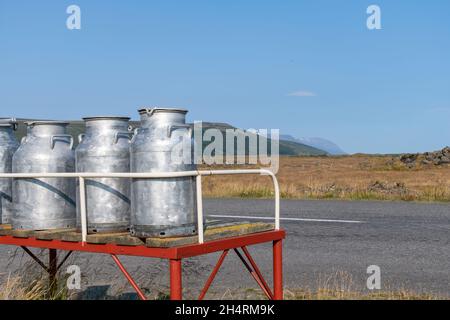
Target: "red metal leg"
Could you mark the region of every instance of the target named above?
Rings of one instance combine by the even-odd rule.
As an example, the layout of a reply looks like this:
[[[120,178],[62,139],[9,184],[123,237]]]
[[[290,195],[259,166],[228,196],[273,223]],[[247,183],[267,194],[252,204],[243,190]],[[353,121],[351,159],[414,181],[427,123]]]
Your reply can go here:
[[[251,256],[247,248],[245,246],[241,248],[243,251],[250,263],[260,280],[264,287],[268,293],[271,299],[273,300],[273,295],[270,289],[270,288],[261,273],[257,265]]]
[[[125,276],[129,282],[133,287],[141,300],[147,300],[146,296],[144,294],[138,286],[131,276],[127,271],[121,262],[116,255],[112,254],[111,255],[111,256],[122,272]]]
[[[229,251],[229,249],[223,251],[216,265],[208,279],[198,299],[199,300],[203,300],[209,288],[212,283],[222,264]]]
[[[275,240],[277,241],[273,241],[273,271],[274,293],[274,299],[277,300],[283,300],[283,282],[282,259],[282,240]]]
[[[272,299],[271,293],[267,291],[258,275],[247,262],[241,254],[237,248],[234,249],[234,250],[246,268],[258,284],[263,291],[267,297],[268,299]]]
[[[182,300],[182,260],[180,259],[170,259],[170,299],[173,300]]]

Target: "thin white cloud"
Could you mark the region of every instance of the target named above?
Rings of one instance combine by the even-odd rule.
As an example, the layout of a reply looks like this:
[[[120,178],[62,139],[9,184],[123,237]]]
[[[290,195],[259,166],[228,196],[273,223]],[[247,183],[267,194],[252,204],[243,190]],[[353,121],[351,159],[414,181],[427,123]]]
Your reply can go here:
[[[288,94],[288,96],[297,97],[315,97],[318,95],[315,93],[310,91],[300,90],[301,91],[296,91]]]

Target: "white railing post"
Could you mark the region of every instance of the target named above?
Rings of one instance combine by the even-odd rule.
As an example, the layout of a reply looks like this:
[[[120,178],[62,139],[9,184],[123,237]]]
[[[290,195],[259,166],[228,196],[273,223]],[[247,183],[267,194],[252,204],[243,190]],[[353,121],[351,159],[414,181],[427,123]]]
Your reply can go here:
[[[280,230],[280,190],[278,181],[274,173],[270,171],[266,170],[262,170],[268,172],[271,177],[274,185],[275,201],[275,230]]]
[[[199,244],[203,244],[204,242],[204,233],[203,218],[203,214],[202,183],[202,176],[200,172],[199,171],[196,177],[196,187],[197,207],[198,231]]]
[[[79,177],[79,187],[80,207],[81,226],[82,238],[82,244],[84,245],[87,241],[87,223],[86,202],[85,180],[83,177]]]

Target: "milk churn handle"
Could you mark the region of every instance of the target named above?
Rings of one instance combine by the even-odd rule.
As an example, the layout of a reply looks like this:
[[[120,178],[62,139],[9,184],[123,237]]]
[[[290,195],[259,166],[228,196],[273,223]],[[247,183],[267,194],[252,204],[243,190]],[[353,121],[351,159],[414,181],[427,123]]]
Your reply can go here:
[[[73,148],[74,140],[72,136],[67,134],[62,134],[58,135],[52,135],[50,141],[50,146],[52,150],[54,149],[55,145],[54,141],[56,137],[57,138],[69,138],[70,140],[70,149],[72,149]]]
[[[18,127],[18,125],[16,119],[17,118],[11,118],[6,122],[2,122],[0,125],[3,127],[8,127],[12,128],[13,131],[16,131]]]
[[[114,138],[114,144],[117,144],[119,140],[120,137],[124,137],[128,139],[129,140],[131,140],[133,135],[133,133],[131,132],[116,132]]]
[[[135,140],[139,132],[139,128],[135,128],[133,132],[133,135],[131,139],[131,143],[133,143]]]
[[[12,128],[15,132],[18,128],[18,124],[16,118],[12,118],[11,120]]]
[[[170,137],[172,136],[172,132],[177,129],[188,129],[188,133],[191,138],[192,136],[192,129],[191,125],[185,124],[181,124],[179,125],[169,125],[167,131],[167,136]]]
[[[82,133],[78,135],[78,142],[81,143],[85,136],[85,135],[86,134]]]
[[[146,113],[150,116],[154,115],[153,114],[156,110],[156,108],[146,108],[145,111],[146,109]]]

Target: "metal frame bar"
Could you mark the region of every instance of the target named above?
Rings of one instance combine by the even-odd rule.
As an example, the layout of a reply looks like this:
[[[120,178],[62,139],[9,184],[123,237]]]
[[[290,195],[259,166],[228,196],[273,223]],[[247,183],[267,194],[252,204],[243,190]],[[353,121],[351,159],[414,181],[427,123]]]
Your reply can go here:
[[[202,170],[192,171],[170,172],[136,173],[72,173],[0,173],[0,178],[14,178],[18,179],[23,178],[78,178],[80,187],[80,211],[81,219],[82,239],[83,247],[87,241],[87,223],[85,179],[90,178],[130,178],[155,179],[181,177],[196,177],[197,187],[197,212],[198,226],[199,244],[204,243],[203,209],[202,194],[202,176],[219,175],[254,174],[266,175],[270,176],[274,185],[275,201],[275,230],[280,230],[280,194],[279,185],[276,176],[272,171],[265,169],[239,169],[237,170]]]
[[[21,247],[31,258],[47,272],[49,272],[49,268],[35,255],[25,246],[21,246]]]
[[[151,258],[170,259],[179,259],[193,257],[240,247],[253,245],[276,241],[285,238],[285,230],[273,230],[263,232],[233,237],[215,240],[202,244],[194,244],[168,248],[146,247],[145,245],[135,246],[124,246],[111,243],[105,244],[95,244],[87,243],[83,246],[81,242],[71,242],[59,240],[41,240],[34,238],[18,238],[11,236],[0,236],[0,244],[40,248],[47,249],[51,248],[60,250],[110,254],[147,257]]]
[[[37,263],[47,272],[50,273],[50,267],[45,265],[39,258],[30,251],[27,247],[23,246],[20,247]],[[73,252],[74,251],[69,251],[63,259],[56,267],[56,272],[59,271],[62,266],[67,260]],[[56,253],[56,249],[48,249],[51,250],[55,250],[54,252],[49,252],[49,255],[54,255],[55,251]],[[55,258],[49,258],[49,261],[53,261],[51,260]]]
[[[199,301],[203,300],[212,283],[221,267],[225,258],[227,255],[229,251],[229,249],[223,251],[216,265],[210,275],[207,281],[198,298]]]
[[[128,281],[132,286],[138,295],[141,300],[147,300],[146,296],[145,295],[136,283],[132,277],[127,271],[119,259],[115,254],[111,254],[111,256],[117,265]]]
[[[272,300],[273,299],[272,295],[263,284],[265,281],[260,278],[258,274],[254,271],[241,254],[238,249],[239,248],[235,248],[234,250],[237,255],[244,265],[248,271],[252,276],[258,284],[265,294],[269,300]]]
[[[178,301],[178,300],[182,300],[182,260],[180,259],[170,259],[169,261],[170,279],[170,299]]]
[[[245,255],[253,268],[253,269],[260,280],[265,290],[270,298],[271,299],[273,299],[273,295],[269,287],[262,274],[254,260],[250,254],[248,250],[244,245],[241,249],[242,249]]]
[[[273,241],[273,272],[274,294],[274,300],[282,300],[284,295],[283,288],[283,277],[282,254],[282,239],[278,239]]]
[[[25,246],[21,246],[22,249],[39,265],[48,273],[49,279],[48,278],[49,283],[48,287],[50,291],[48,293],[50,297],[53,296],[57,289],[57,273],[72,253],[74,251],[69,251],[60,263],[58,265],[57,249],[51,248],[48,249],[49,252],[48,257],[48,266],[46,265],[34,254]]]
[[[80,214],[81,224],[82,240],[82,246],[86,243],[88,231],[87,222],[87,213],[86,198],[85,181],[84,177],[79,177],[79,190],[80,194],[79,198],[80,204]]]
[[[61,261],[57,267],[57,269],[58,271],[67,260],[71,255],[73,252],[74,251],[69,251],[66,255]]]
[[[48,255],[49,263],[48,271],[49,277],[49,292],[50,296],[53,296],[57,289],[57,277],[58,267],[57,269],[58,264],[57,251],[56,249],[48,249],[49,251],[49,257]]]
[[[233,248],[238,257],[263,291],[269,300],[274,300],[274,296],[271,291],[260,271],[257,265],[251,256],[246,246],[240,247],[251,264],[249,265],[240,252],[238,248]],[[219,259],[211,273],[206,283],[199,296],[198,300],[203,300],[205,296],[216,276],[222,265],[224,260],[229,252],[229,248],[228,250],[223,251]]]
[[[197,212],[198,234],[199,242],[200,244],[204,243],[204,235],[203,214],[203,209],[202,188],[202,177],[200,174],[196,176],[196,186],[197,206]]]

